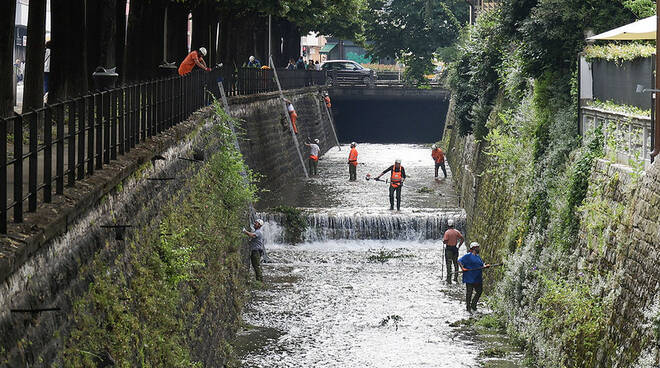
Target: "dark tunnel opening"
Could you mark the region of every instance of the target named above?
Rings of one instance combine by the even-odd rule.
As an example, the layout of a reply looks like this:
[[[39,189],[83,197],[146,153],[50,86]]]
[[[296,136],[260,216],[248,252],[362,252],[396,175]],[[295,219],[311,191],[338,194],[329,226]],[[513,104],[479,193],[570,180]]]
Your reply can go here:
[[[331,94],[332,100],[332,108],[339,140],[343,143],[354,141],[359,142],[382,143],[430,143],[440,140],[442,136],[449,102],[445,99],[410,96],[393,97],[389,96],[335,96]]]

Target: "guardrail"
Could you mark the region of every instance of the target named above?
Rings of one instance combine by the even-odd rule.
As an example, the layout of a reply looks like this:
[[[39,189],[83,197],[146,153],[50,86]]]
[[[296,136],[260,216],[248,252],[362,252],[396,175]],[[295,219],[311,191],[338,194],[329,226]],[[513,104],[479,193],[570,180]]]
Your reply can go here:
[[[581,116],[580,133],[584,136],[587,132],[592,131],[599,127],[601,128],[604,136],[604,148],[606,153],[613,156],[617,162],[628,165],[639,163],[643,164],[645,168],[651,163],[650,159],[652,130],[651,121],[650,117],[634,115],[606,110],[589,106],[583,106],[581,109]]]
[[[183,77],[177,75],[150,81],[125,85],[110,90],[93,92],[79,97],[46,105],[42,108],[0,119],[0,234],[7,234],[9,212],[13,210],[13,222],[22,223],[26,212],[35,212],[40,203],[50,203],[55,195],[63,194],[65,186],[73,186],[75,182],[91,175],[149,138],[185,120],[196,110],[211,103],[211,98],[208,91],[219,97],[217,78],[223,78],[226,93],[231,96],[277,91],[272,70],[242,68],[237,70],[215,70],[210,73],[197,70]],[[283,89],[290,89],[325,83],[325,73],[310,71],[278,71]]]

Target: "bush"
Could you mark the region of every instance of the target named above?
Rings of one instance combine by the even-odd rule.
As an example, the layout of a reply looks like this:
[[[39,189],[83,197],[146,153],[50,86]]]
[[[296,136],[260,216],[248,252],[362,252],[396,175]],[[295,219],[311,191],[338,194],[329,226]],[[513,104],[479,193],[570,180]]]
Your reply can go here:
[[[303,242],[303,235],[308,225],[308,221],[304,214],[304,212],[299,209],[292,207],[281,205],[272,209],[272,211],[281,213],[285,215],[283,223],[280,225],[284,226],[285,234],[285,241],[291,244],[297,244]]]

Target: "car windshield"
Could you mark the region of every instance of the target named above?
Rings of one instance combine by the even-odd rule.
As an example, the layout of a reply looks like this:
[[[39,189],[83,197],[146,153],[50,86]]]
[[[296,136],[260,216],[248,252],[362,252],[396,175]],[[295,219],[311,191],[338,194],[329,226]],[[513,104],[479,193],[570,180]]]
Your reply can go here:
[[[350,63],[346,66],[348,66],[348,69],[359,70],[365,69],[360,64],[356,63]]]

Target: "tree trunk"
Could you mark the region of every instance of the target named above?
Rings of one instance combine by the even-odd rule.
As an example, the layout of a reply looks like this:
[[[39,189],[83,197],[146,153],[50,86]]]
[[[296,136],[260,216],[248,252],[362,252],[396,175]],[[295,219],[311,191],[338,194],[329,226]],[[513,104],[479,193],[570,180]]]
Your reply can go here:
[[[213,14],[209,25],[210,41],[208,49],[209,55],[207,63],[208,66],[211,67],[217,63],[219,59],[217,52],[217,33],[218,23],[217,18],[215,14]]]
[[[195,50],[201,47],[210,48],[209,30],[210,18],[210,9],[204,4],[203,4],[192,10],[192,31],[191,50]]]
[[[162,64],[163,40],[163,28],[165,1],[161,0],[132,0],[130,4],[130,10],[128,22],[128,34],[125,52],[126,67],[125,68],[125,74],[128,81],[135,81],[146,80],[154,78],[158,75],[158,65]]]
[[[31,109],[37,109],[43,106],[44,82],[45,33],[46,7],[46,0],[31,0],[29,5],[27,37],[28,41],[26,53],[25,81],[24,86],[23,107],[23,111],[28,111]]]
[[[100,20],[99,18],[100,37],[98,41],[99,45],[99,54],[97,58],[98,65],[108,68],[112,68],[116,66],[116,52],[115,52],[117,32],[116,7],[117,0],[105,0],[100,3]]]
[[[4,9],[0,14],[0,117],[4,117],[13,115],[13,92],[14,86],[13,77],[14,73],[13,68],[13,55],[14,45],[15,19],[16,1],[10,0],[7,4],[3,5]]]
[[[51,73],[52,88],[49,87],[49,101],[62,100],[88,92],[87,48],[86,41],[86,29],[84,21],[74,21],[85,19],[85,0],[51,0],[52,33],[51,48]]]
[[[294,24],[286,20],[283,29],[284,33],[283,34],[283,44],[284,54],[289,58],[294,58],[295,61],[300,55],[300,34],[295,24]]]
[[[124,56],[126,33],[126,0],[116,0],[115,9],[116,32],[115,43],[115,57],[117,68],[116,72],[120,75],[119,76],[117,83],[122,85],[125,80],[124,73],[125,60]]]
[[[187,55],[187,24],[189,9],[184,5],[177,3],[170,3],[169,6],[167,24],[167,61],[180,64]]]

